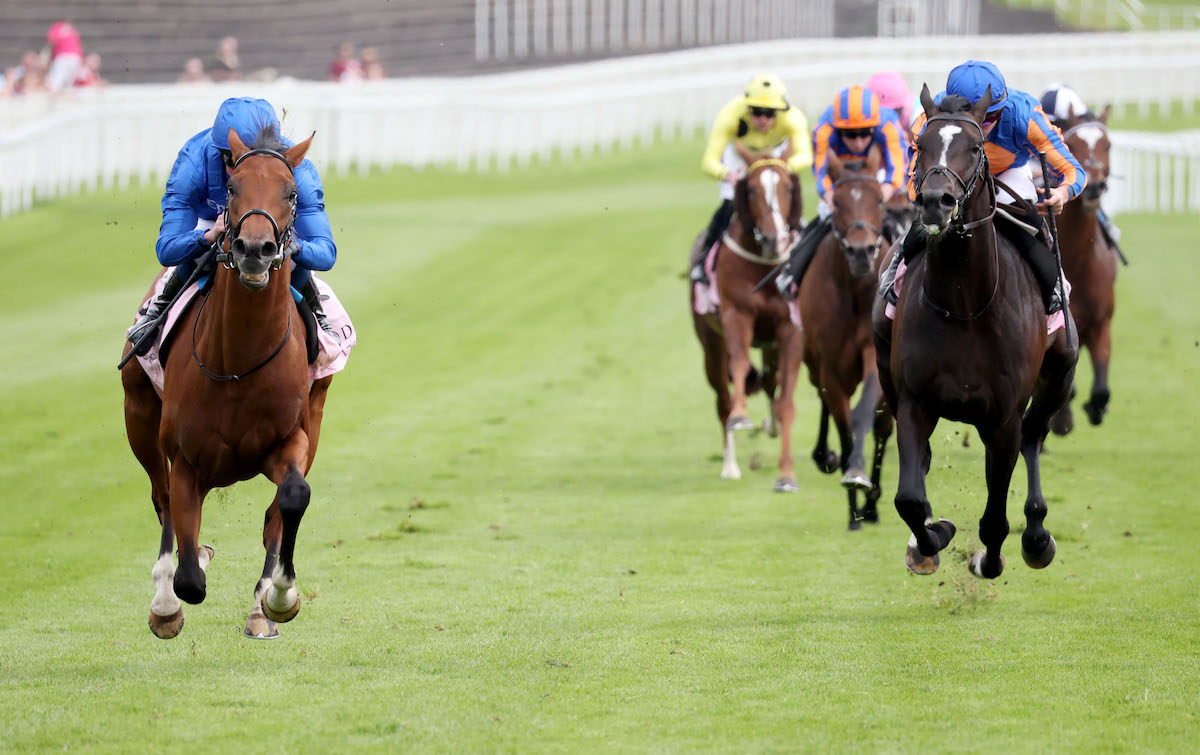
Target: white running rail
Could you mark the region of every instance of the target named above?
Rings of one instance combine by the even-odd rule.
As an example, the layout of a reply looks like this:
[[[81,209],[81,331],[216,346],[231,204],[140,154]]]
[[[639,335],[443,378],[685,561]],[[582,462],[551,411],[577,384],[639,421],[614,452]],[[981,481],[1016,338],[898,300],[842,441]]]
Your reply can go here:
[[[693,135],[708,127],[718,108],[760,70],[773,70],[787,82],[792,101],[814,121],[839,89],[882,69],[899,69],[915,92],[924,81],[938,91],[951,67],[970,57],[991,59],[1000,66],[1012,87],[1038,93],[1050,80],[1068,81],[1098,108],[1107,103],[1146,111],[1182,100],[1189,108],[1200,95],[1200,32],[1167,32],[897,39],[800,39],[715,47],[476,77],[399,79],[350,85],[298,81],[228,86],[116,86],[52,100],[37,98],[0,100],[0,218],[30,207],[35,202],[137,180],[162,182],[184,140],[209,125],[220,101],[233,94],[263,96],[280,109],[287,134],[301,138],[318,131],[311,154],[323,172],[365,171],[373,167],[447,165],[480,170],[526,165],[533,159]],[[1125,193],[1120,209],[1199,208],[1195,142],[1186,148],[1174,137],[1117,137],[1116,170],[1137,193]],[[1145,186],[1160,187],[1170,165],[1170,196],[1156,189],[1152,205]]]

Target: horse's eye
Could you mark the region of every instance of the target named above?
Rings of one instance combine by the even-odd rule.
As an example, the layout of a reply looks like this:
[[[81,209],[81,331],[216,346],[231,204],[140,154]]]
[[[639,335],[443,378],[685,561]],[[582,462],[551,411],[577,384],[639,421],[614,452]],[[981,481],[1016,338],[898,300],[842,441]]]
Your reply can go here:
[[[978,154],[981,150],[982,149],[981,145],[977,144],[976,144],[971,147],[972,154]]]
[[[227,184],[227,190],[228,194],[233,195],[237,194],[236,186],[231,183]]]

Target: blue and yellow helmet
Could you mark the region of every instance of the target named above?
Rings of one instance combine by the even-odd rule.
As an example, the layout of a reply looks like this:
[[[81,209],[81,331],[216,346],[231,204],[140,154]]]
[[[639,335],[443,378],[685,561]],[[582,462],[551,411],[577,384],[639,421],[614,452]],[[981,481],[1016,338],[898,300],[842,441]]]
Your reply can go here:
[[[833,103],[833,125],[839,129],[859,129],[877,127],[881,122],[880,102],[877,95],[867,88],[860,86],[851,86],[839,92]]]
[[[948,76],[946,86],[946,94],[964,97],[973,104],[978,103],[990,86],[993,100],[987,111],[992,113],[1003,108],[1008,98],[1007,87],[1003,76],[995,65],[986,61],[968,60],[953,69]]]

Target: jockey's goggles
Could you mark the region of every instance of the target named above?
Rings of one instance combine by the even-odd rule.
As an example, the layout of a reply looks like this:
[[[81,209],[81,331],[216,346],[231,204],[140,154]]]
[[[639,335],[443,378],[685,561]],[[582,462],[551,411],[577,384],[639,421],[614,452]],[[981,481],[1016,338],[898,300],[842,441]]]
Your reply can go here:
[[[858,129],[841,129],[840,134],[843,139],[853,139],[864,138],[873,136],[875,129],[873,128],[860,128]]]
[[[755,117],[769,117],[774,118],[777,114],[777,110],[772,108],[758,107],[750,107],[750,114]]]
[[[984,124],[991,124],[997,122],[1000,118],[1002,114],[1003,110],[996,110],[996,111],[987,113],[983,121]]]

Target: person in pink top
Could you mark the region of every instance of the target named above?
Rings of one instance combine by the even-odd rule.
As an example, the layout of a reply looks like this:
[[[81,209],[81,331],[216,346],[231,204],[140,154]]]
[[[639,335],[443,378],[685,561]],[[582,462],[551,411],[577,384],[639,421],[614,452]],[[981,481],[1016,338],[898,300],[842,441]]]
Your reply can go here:
[[[906,134],[911,124],[914,98],[910,92],[904,79],[897,71],[882,71],[873,75],[868,81],[866,87],[878,96],[882,106],[896,111]]]
[[[51,50],[51,61],[46,78],[47,85],[51,91],[60,91],[73,86],[83,62],[83,49],[79,33],[69,22],[60,21],[53,24],[48,31],[46,40]]]

